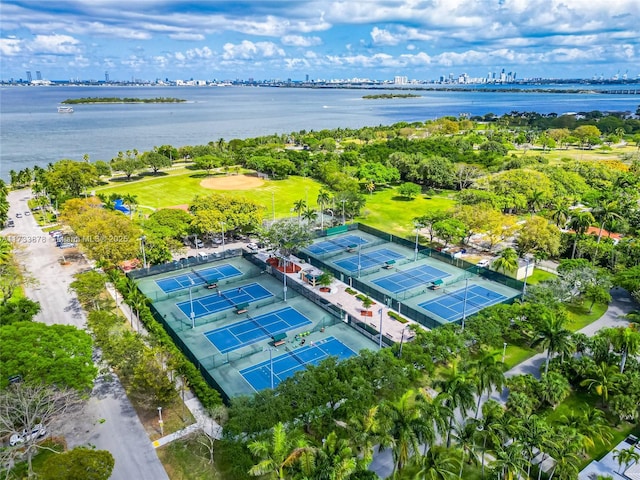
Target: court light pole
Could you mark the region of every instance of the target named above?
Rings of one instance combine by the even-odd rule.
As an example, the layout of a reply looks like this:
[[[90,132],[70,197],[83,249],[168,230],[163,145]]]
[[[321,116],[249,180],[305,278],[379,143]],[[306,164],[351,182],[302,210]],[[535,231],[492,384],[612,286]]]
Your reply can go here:
[[[162,407],[157,407],[159,415],[159,424],[161,432],[161,436],[164,436],[163,431],[163,422],[164,424],[162,417]]]
[[[383,314],[382,316],[383,310],[381,307],[379,310],[380,319],[379,338],[379,348],[382,349],[382,343],[383,329],[382,325],[383,319]]]
[[[287,300],[287,284],[286,280],[287,276],[286,277],[287,266],[287,262],[286,258],[283,257],[283,262],[284,260],[283,267],[283,301],[286,302]]]
[[[502,362],[503,363],[504,363],[506,355],[507,342],[504,342],[503,345]]]
[[[526,264],[525,275],[523,283],[522,294],[521,299],[522,297],[523,301],[526,294],[527,281],[529,268],[529,262],[530,262],[529,258],[526,258]]]
[[[401,358],[402,354],[402,352],[404,336],[405,331],[408,326],[406,326],[402,329],[401,336],[401,340],[399,350],[398,358]]]
[[[190,310],[191,328],[195,328],[195,316],[193,306],[192,287],[194,286],[194,282],[192,278],[190,276],[189,279],[190,281],[189,290]]]
[[[358,278],[360,278],[361,272],[361,248],[362,244],[360,242],[358,245]]]
[[[143,258],[143,268],[146,268],[147,266],[146,261],[146,257],[145,246],[146,236],[144,235],[143,234],[140,238],[141,247]]]
[[[418,253],[419,233],[419,229],[421,228],[421,224],[417,223],[414,224],[416,231],[415,243],[414,254],[414,261],[417,261],[418,257]]]
[[[273,351],[278,351],[278,350],[272,347],[265,347],[262,351],[267,350],[269,351],[270,365],[270,384],[272,390],[274,387],[274,382],[273,361]]]
[[[466,313],[467,298],[468,286],[468,279],[469,278],[465,279],[465,290],[463,306],[462,321],[462,329],[464,332],[465,327]]]
[[[220,224],[221,224],[222,238],[222,252],[224,255],[225,247],[225,232],[224,225],[225,227],[225,222],[221,221]]]
[[[341,201],[342,205],[342,209],[343,225],[347,224],[346,223],[345,211],[345,207],[346,199],[342,199]]]

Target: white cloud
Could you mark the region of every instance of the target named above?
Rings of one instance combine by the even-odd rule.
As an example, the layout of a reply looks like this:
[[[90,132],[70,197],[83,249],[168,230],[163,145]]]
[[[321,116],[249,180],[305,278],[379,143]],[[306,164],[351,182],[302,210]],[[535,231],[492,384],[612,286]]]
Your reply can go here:
[[[68,35],[52,34],[54,35],[36,35],[33,41],[29,45],[29,49],[34,52],[42,54],[61,54],[65,55],[76,54],[80,51],[78,45],[80,42],[76,39]]]
[[[151,34],[140,26],[128,28],[114,25],[110,25],[100,22],[81,22],[79,23],[65,26],[65,30],[76,35],[96,35],[111,38],[120,38],[130,40],[148,40],[152,38]]]
[[[191,33],[183,32],[179,32],[181,33],[177,33],[169,34],[169,38],[170,38],[174,40],[197,41],[201,41],[205,39],[205,36],[202,34]]]
[[[15,38],[4,38],[0,40],[0,54],[3,56],[14,56],[19,54],[22,50],[22,40]]]
[[[223,47],[224,52],[223,57],[226,60],[233,60],[242,59],[246,60],[260,58],[267,58],[279,56],[285,56],[285,52],[272,42],[253,42],[245,40],[238,44],[226,43]]]
[[[317,46],[322,44],[322,40],[318,37],[306,37],[298,35],[286,35],[281,38],[282,44],[290,46],[303,47]]]
[[[206,46],[202,48],[196,48],[187,50],[186,54],[187,58],[192,59],[205,59],[212,58],[213,54],[210,48]]]
[[[396,45],[402,41],[400,37],[393,34],[388,30],[374,27],[370,33],[373,43],[377,45]]]

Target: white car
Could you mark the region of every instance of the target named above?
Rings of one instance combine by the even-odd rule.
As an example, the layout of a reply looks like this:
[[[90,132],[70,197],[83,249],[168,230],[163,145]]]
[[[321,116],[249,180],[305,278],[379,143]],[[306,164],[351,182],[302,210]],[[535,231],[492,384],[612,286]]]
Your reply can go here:
[[[490,266],[491,262],[491,260],[487,259],[481,259],[477,264],[477,266],[486,268]]]
[[[246,245],[247,249],[255,251],[256,250],[258,250],[258,245],[255,243],[249,243]]]
[[[31,440],[36,438],[45,436],[47,432],[43,424],[38,424],[33,427],[30,433],[25,430],[23,430],[21,434],[15,434],[10,437],[10,446],[15,446]]]

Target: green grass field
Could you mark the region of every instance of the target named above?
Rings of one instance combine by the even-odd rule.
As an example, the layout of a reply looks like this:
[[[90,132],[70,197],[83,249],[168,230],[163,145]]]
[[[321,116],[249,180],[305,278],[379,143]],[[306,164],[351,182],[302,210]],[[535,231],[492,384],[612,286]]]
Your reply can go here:
[[[276,217],[284,217],[290,215],[294,202],[301,199],[306,200],[312,208],[316,206],[316,199],[322,185],[311,178],[293,176],[285,180],[266,181],[262,187],[246,190],[214,190],[200,186],[201,181],[207,177],[201,172],[194,172],[183,168],[168,175],[155,177],[150,176],[129,182],[113,182],[105,186],[96,188],[96,193],[103,193],[108,195],[114,193],[136,195],[139,207],[151,210],[190,203],[196,195],[207,195],[213,193],[221,193],[227,195],[253,199],[265,207],[267,217],[272,215],[272,205],[275,204]],[[209,178],[222,176],[218,175]]]
[[[414,236],[413,218],[432,210],[443,210],[453,207],[455,202],[448,193],[430,196],[422,195],[410,200],[398,196],[396,187],[375,191],[372,195],[366,194],[366,204],[357,220],[376,228],[403,236]]]
[[[543,281],[550,280],[557,277],[555,274],[542,270],[535,268],[533,274],[527,278],[527,283],[530,285],[536,285]]]

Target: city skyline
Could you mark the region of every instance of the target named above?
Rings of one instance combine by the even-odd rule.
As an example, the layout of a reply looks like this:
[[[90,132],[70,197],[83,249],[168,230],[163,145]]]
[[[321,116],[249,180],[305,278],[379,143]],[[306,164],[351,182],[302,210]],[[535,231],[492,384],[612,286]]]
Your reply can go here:
[[[637,78],[640,73],[640,33],[637,25],[640,0],[596,1],[589,2],[553,0],[531,4],[520,0],[395,1],[377,0],[358,2],[318,0],[288,1],[201,2],[166,0],[132,2],[120,0],[71,0],[54,2],[35,0],[0,0],[0,54],[2,58],[2,80],[26,78],[27,72],[41,72],[44,80],[85,79],[123,81],[138,79],[205,79],[232,80],[236,78],[314,80],[365,78],[375,80],[405,77],[409,80],[436,80],[453,74],[483,79],[506,70],[518,72],[518,78]]]

